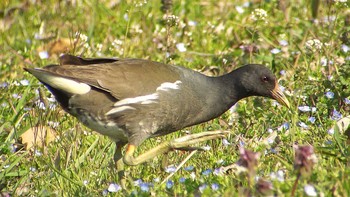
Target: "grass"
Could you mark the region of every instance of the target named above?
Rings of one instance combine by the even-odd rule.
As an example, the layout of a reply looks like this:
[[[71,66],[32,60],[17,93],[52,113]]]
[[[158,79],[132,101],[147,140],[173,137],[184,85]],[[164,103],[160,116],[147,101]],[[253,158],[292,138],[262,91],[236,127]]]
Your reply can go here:
[[[261,177],[273,185],[273,192],[279,196],[290,196],[294,191],[296,196],[312,195],[312,187],[318,196],[347,196],[350,192],[350,150],[347,140],[346,128],[336,127],[336,122],[349,116],[350,83],[349,54],[349,21],[348,3],[323,2],[318,6],[316,1],[312,4],[307,1],[262,1],[248,4],[241,1],[174,1],[167,14],[177,16],[165,20],[160,1],[74,1],[14,1],[1,3],[0,76],[0,155],[0,191],[2,195],[23,196],[150,196],[222,196],[263,195],[262,187],[257,187],[257,177]],[[51,98],[50,93],[31,76],[23,71],[22,67],[39,67],[58,62],[58,55],[65,52],[86,57],[127,57],[142,58],[184,66],[199,70],[213,71],[212,66],[216,66],[221,74],[248,63],[259,63],[267,65],[276,73],[292,105],[290,111],[268,99],[250,98],[239,102],[234,111],[229,111],[218,119],[162,137],[148,140],[139,148],[139,152],[149,149],[164,140],[182,136],[187,132],[193,133],[219,129],[232,131],[227,138],[229,145],[224,145],[222,140],[214,140],[202,144],[211,147],[209,151],[195,153],[165,184],[160,184],[170,174],[162,167],[165,155],[135,167],[126,167],[129,173],[139,184],[128,184],[126,191],[108,192],[108,187],[119,181],[112,162],[114,145],[109,139],[87,129],[74,118],[63,112]],[[235,169],[228,171],[222,175],[216,175],[217,169],[236,163],[240,158],[239,148],[242,144],[248,150],[261,153],[255,176],[248,179],[248,174]],[[293,190],[300,170],[294,168],[295,144],[312,145],[318,160],[310,175],[301,177]],[[35,129],[31,133],[35,134],[44,128],[54,132],[54,138],[36,136],[35,148],[25,149],[23,145],[23,135],[31,128]],[[166,156],[167,165],[179,165],[190,153],[172,152]],[[260,11],[255,9],[264,9],[267,15]],[[42,138],[48,141],[41,144]]]

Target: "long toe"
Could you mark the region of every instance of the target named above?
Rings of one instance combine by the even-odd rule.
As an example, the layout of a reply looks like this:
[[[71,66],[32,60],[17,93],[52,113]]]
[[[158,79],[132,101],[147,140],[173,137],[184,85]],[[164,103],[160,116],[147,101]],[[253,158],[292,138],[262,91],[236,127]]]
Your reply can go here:
[[[176,149],[186,148],[189,146],[202,142],[215,139],[222,138],[223,138],[231,132],[227,131],[217,130],[219,131],[211,131],[193,134],[189,135],[179,138],[170,141],[170,147]]]

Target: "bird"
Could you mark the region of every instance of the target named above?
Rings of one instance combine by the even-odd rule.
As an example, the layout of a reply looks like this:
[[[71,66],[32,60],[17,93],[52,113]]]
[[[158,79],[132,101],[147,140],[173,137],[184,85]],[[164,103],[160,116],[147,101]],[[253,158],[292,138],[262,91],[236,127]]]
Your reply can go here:
[[[159,145],[137,156],[134,156],[135,149],[139,147],[146,139],[167,134],[217,118],[229,109],[239,100],[252,96],[260,96],[277,100],[281,104],[289,108],[290,104],[280,88],[275,75],[266,66],[258,64],[250,64],[242,66],[226,74],[215,77],[207,76],[191,69],[180,66],[166,64],[149,60],[128,58],[123,59],[113,58],[84,58],[64,53],[60,58],[60,63],[56,65],[49,65],[42,68],[23,68],[38,79],[54,96],[62,108],[89,128],[106,136],[116,143],[114,158],[118,170],[124,170],[123,164],[132,165],[137,165],[153,158],[160,154],[176,149],[185,149],[197,143],[226,136],[227,131],[207,131],[189,135],[163,142]],[[126,144],[126,150],[123,156],[121,150]]]

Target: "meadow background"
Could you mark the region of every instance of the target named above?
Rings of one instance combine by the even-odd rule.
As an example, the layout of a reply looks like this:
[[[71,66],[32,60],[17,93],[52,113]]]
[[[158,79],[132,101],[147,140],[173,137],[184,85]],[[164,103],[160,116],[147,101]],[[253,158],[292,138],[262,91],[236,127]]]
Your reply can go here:
[[[3,0],[0,7],[0,196],[249,196],[272,195],[289,196],[294,192],[296,196],[348,196],[350,192],[350,149],[348,144],[350,100],[350,14],[349,3],[343,0],[304,1],[300,0],[240,1],[219,0],[169,1],[68,0],[54,1],[29,0],[25,1]],[[178,151],[172,152],[135,167],[126,167],[130,177],[126,190],[121,190],[113,162],[114,144],[107,138],[89,130],[72,117],[62,111],[51,95],[34,77],[23,71],[23,67],[41,67],[48,64],[57,64],[60,53],[68,53],[85,57],[95,57],[142,58],[191,68],[209,75],[223,74],[247,63],[265,64],[274,71],[292,106],[290,110],[269,99],[257,98],[245,99],[218,119],[159,138],[148,140],[139,148],[138,153],[147,150],[163,141],[192,133],[221,129],[232,131],[226,138],[200,144],[209,151],[192,153]],[[248,172],[236,162],[243,159],[239,147],[259,153],[259,159]],[[310,145],[313,160],[303,166],[295,165],[297,145]],[[183,167],[171,174],[183,160]],[[301,173],[303,167],[310,173]]]

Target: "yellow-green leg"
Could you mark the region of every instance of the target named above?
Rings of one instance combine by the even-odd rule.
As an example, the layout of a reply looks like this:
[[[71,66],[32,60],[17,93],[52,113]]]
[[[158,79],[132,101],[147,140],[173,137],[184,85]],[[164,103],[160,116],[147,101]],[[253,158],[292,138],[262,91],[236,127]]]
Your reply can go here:
[[[136,146],[132,144],[128,144],[127,147],[126,152],[123,158],[124,163],[128,165],[132,165],[132,166],[140,164],[161,154],[167,153],[168,152],[174,149],[187,150],[199,149],[201,148],[191,147],[188,146],[201,142],[214,139],[221,138],[225,137],[225,135],[229,134],[229,131],[211,131],[209,132],[205,132],[189,135],[179,138],[168,141],[162,143],[156,147],[136,157],[133,156],[134,152],[135,152]]]

